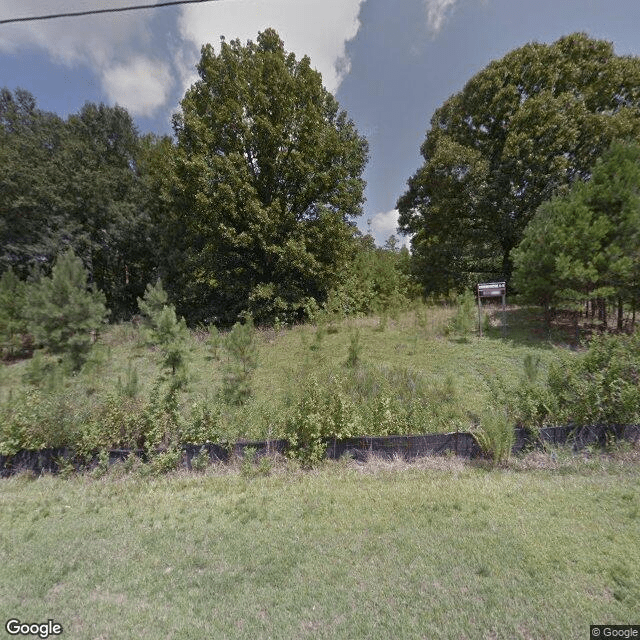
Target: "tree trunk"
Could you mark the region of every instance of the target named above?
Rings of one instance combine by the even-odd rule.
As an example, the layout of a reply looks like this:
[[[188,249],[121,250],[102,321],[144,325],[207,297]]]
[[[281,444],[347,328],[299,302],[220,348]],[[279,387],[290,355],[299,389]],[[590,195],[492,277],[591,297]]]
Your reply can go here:
[[[623,303],[622,298],[618,298],[618,302],[617,325],[617,329],[618,331],[622,331],[623,327]]]

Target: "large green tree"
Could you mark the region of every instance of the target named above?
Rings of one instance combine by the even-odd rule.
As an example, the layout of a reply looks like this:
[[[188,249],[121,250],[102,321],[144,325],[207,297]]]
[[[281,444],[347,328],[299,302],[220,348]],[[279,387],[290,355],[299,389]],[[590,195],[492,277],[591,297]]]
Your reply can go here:
[[[398,199],[399,227],[405,234],[415,234],[412,242],[417,273],[428,289],[439,290],[470,283],[477,277],[510,277],[512,266],[509,256],[539,205],[561,188],[589,175],[590,167],[615,139],[636,136],[640,133],[640,57],[616,56],[611,43],[592,39],[584,34],[572,34],[550,44],[531,43],[490,64],[470,80],[461,91],[448,99],[435,113],[421,150],[425,162],[408,181],[408,190]]]
[[[109,306],[118,318],[136,311],[136,297],[143,293],[153,262],[150,235],[150,197],[140,173],[141,142],[130,115],[123,108],[88,104],[64,121],[55,115],[39,110],[32,95],[22,90],[0,89],[0,272],[11,266],[23,278],[35,267],[49,273],[56,256],[71,246],[87,268],[91,279],[106,294]]]
[[[361,177],[369,147],[333,97],[323,86],[320,74],[312,68],[308,56],[298,61],[293,53],[287,53],[277,33],[270,28],[258,35],[257,42],[223,41],[217,54],[211,45],[204,45],[198,68],[200,79],[187,91],[174,122],[177,144],[175,163],[177,180],[175,205],[189,236],[187,266],[191,281],[183,309],[193,319],[215,316],[230,323],[243,311],[250,311],[258,322],[277,316],[299,317],[310,300],[322,301],[336,276],[345,264],[354,232],[352,220],[361,214],[364,183]]]
[[[550,309],[558,308],[581,309],[589,301],[596,302],[602,313],[604,309],[603,302],[616,303],[618,308],[618,327],[622,328],[623,303],[627,303],[635,309],[640,301],[640,146],[636,143],[615,142],[612,146],[594,166],[588,181],[576,183],[569,193],[557,196],[541,205],[525,231],[522,242],[512,253],[514,264],[514,282],[519,290],[533,302],[543,305]]]

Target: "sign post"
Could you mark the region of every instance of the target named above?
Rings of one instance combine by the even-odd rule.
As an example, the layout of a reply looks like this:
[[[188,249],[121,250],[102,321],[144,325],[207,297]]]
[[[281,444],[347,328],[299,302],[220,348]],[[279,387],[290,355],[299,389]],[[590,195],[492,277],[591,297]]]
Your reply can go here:
[[[491,282],[489,283],[478,283],[477,288],[479,323],[479,336],[482,337],[482,325],[481,314],[482,304],[481,302],[482,298],[487,298],[502,297],[503,320],[502,325],[503,336],[506,332],[506,282]]]

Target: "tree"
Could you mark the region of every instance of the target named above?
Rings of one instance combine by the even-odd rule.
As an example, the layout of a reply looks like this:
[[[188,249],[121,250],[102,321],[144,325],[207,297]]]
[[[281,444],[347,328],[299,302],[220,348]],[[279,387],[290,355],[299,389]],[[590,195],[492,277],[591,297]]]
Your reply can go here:
[[[426,288],[438,292],[472,283],[477,277],[510,278],[512,267],[509,253],[522,240],[522,234],[538,207],[560,189],[588,176],[595,161],[615,140],[640,134],[640,58],[615,55],[611,43],[592,39],[584,34],[572,34],[550,45],[534,43],[524,46],[495,61],[471,79],[461,91],[448,99],[435,113],[421,150],[425,162],[408,181],[408,188],[398,201],[400,231],[415,234],[412,243],[417,272]]]
[[[88,275],[79,258],[70,249],[57,259],[53,267],[51,277],[45,277],[29,288],[26,304],[25,314],[29,322],[29,328],[36,342],[45,346],[51,353],[69,355],[73,369],[79,369],[91,347],[92,337],[106,319],[108,312],[105,306],[105,297],[102,292],[90,289],[87,283]]]
[[[173,383],[181,386],[185,381],[184,376],[175,377],[178,372],[184,374],[186,365],[188,330],[184,318],[178,319],[173,305],[168,304],[168,297],[162,286],[162,282],[159,278],[155,285],[148,284],[143,298],[138,298],[139,309],[144,318],[148,340],[150,344],[159,346],[161,353],[161,365],[171,371]]]
[[[640,297],[640,147],[637,143],[615,142],[594,166],[589,181],[576,183],[568,193],[560,195],[541,205],[524,233],[522,241],[512,253],[514,264],[514,284],[529,300],[543,305],[550,310],[554,308],[582,309],[587,301],[616,301],[618,305],[618,327],[622,329],[622,306],[625,301],[635,308]]]
[[[324,89],[320,74],[311,68],[308,56],[299,61],[287,51],[275,31],[269,29],[259,34],[256,42],[222,41],[218,54],[211,45],[204,45],[198,71],[200,78],[187,92],[173,121],[177,140],[175,167],[177,179],[175,205],[188,232],[190,251],[186,262],[192,284],[183,303],[194,320],[218,317],[229,324],[245,310],[251,311],[258,322],[280,316],[299,319],[310,300],[323,301],[334,278],[345,263],[354,229],[351,219],[361,214],[364,183],[361,177],[367,158],[368,145],[331,94]]]
[[[252,390],[251,383],[258,361],[258,354],[255,330],[252,318],[248,316],[244,323],[236,322],[223,343],[229,357],[224,369],[222,393],[225,400],[232,404],[242,404],[251,396]]]
[[[10,266],[23,279],[34,266],[48,274],[57,255],[71,246],[87,268],[90,280],[103,290],[115,317],[124,317],[134,312],[136,297],[142,293],[153,263],[150,233],[150,211],[153,200],[145,189],[138,164],[142,149],[137,131],[129,114],[123,108],[88,104],[64,121],[56,115],[40,111],[33,96],[25,91],[0,89],[0,165],[4,169],[0,181],[0,272]]]
[[[24,313],[24,304],[26,292],[26,285],[16,275],[10,267],[0,278],[0,357],[13,357],[22,350],[25,336],[27,329]]]

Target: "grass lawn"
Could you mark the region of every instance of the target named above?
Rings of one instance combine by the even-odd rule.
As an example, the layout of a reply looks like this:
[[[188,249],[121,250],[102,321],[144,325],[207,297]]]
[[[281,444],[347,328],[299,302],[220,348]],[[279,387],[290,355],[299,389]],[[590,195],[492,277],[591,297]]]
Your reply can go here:
[[[86,475],[69,478],[19,476],[0,482],[0,600],[3,617],[32,622],[53,619],[63,625],[66,638],[177,638],[430,638],[587,639],[590,624],[640,623],[640,457],[637,451],[613,458],[546,460],[547,469],[519,461],[507,469],[489,471],[455,459],[427,459],[418,463],[327,463],[318,470],[305,473],[283,465],[267,477],[211,468],[203,475],[174,474],[153,479],[133,472],[118,478],[116,470],[99,480]]]

